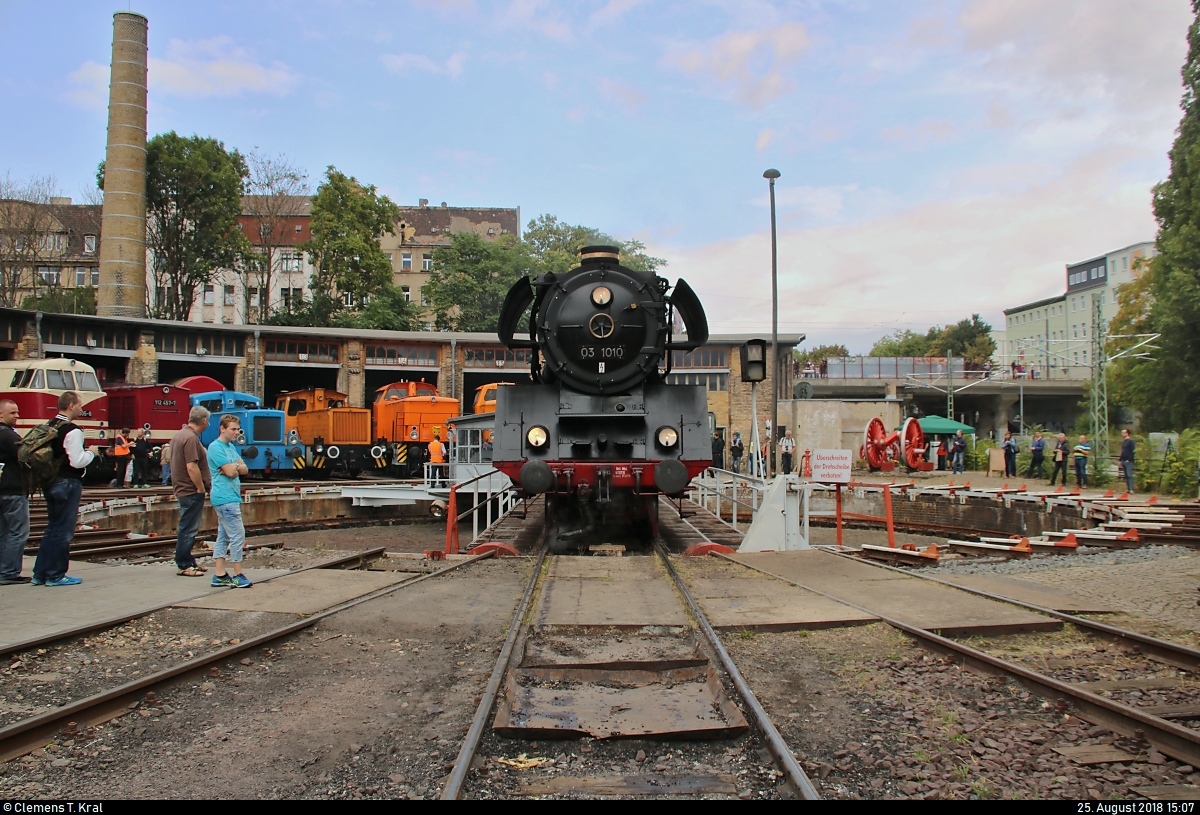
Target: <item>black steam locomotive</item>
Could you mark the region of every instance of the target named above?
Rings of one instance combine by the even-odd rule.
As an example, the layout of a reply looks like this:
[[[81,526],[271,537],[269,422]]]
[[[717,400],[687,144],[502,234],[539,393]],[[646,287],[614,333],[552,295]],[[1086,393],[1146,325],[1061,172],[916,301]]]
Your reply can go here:
[[[596,543],[634,538],[645,544],[657,533],[658,495],[679,495],[692,478],[711,464],[706,388],[665,384],[674,350],[693,350],[708,341],[708,325],[702,306],[692,289],[681,279],[675,286],[652,272],[638,272],[621,265],[616,247],[594,246],[582,249],[580,266],[568,272],[521,280],[509,290],[500,316],[499,338],[509,349],[532,348],[531,384],[500,387],[497,399],[494,438],[494,464],[530,495],[545,494],[550,547],[559,552]],[[686,330],[686,340],[676,340],[673,330],[677,316]],[[528,316],[528,340],[515,337]]]

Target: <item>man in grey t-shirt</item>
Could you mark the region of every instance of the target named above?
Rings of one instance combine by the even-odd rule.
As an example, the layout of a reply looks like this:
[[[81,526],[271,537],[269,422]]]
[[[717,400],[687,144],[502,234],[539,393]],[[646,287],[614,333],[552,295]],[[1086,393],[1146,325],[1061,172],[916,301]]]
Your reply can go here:
[[[171,451],[171,481],[174,493],[180,506],[175,560],[179,576],[200,577],[207,570],[198,565],[191,551],[198,531],[206,493],[211,490],[211,477],[208,466],[206,451],[199,436],[208,427],[210,414],[205,407],[195,406],[190,411],[188,424],[175,434],[170,443]]]

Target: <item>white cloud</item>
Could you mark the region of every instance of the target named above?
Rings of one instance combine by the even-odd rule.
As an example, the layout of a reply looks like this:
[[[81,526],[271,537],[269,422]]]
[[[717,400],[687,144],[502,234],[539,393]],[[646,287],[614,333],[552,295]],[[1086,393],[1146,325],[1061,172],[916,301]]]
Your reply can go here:
[[[573,31],[570,23],[560,17],[560,5],[544,0],[513,0],[506,8],[498,12],[497,21],[502,27],[534,32],[550,39],[562,42],[569,42],[573,40]]]
[[[1101,151],[1081,158],[1057,174],[1025,172],[1034,182],[996,193],[952,196],[920,205],[896,208],[875,217],[845,222],[842,217],[847,197],[858,193],[853,188],[804,190],[794,198],[807,198],[820,223],[799,229],[782,220],[779,234],[780,330],[807,332],[811,344],[846,342],[853,351],[866,352],[873,340],[897,327],[923,328],[963,318],[976,311],[997,325],[1002,309],[1062,292],[1065,264],[1154,237],[1154,225],[1150,213],[1148,184],[1121,181],[1114,172],[1131,151]],[[652,253],[667,257],[671,268],[682,270],[705,304],[715,332],[761,331],[770,314],[770,243],[765,212],[762,232],[736,239],[688,248],[650,246]]]
[[[1175,122],[1181,86],[1180,69],[1186,55],[1186,35],[1192,16],[1188,0],[1145,0],[1136,4],[1115,0],[969,0],[956,21],[968,51],[979,63],[981,84],[993,99],[989,122],[999,126],[1057,119],[1046,138],[1054,140],[1108,135],[1128,142],[1149,137]]]
[[[635,7],[642,4],[645,0],[610,0],[604,6],[593,13],[589,17],[589,27],[598,27],[610,25],[617,23],[631,10]]]
[[[263,64],[254,60],[249,51],[236,45],[228,35],[205,40],[187,41],[176,39],[170,40],[163,58],[149,57],[148,78],[151,91],[186,97],[225,96],[238,96],[248,93],[288,94],[295,86],[300,77],[291,67],[280,61]]]
[[[444,63],[438,63],[424,55],[407,53],[403,54],[385,54],[380,57],[381,62],[389,72],[399,75],[408,75],[414,73],[421,73],[442,74],[454,79],[462,75],[464,69],[467,56],[465,52],[456,52],[446,59]]]
[[[149,56],[147,75],[150,92],[191,98],[202,97],[224,97],[263,93],[284,96],[293,89],[300,77],[290,66],[276,60],[266,64],[255,60],[249,51],[236,45],[230,37],[222,36],[213,39],[190,41],[170,39],[163,57]],[[82,108],[104,108],[107,103],[111,68],[94,61],[87,61],[68,75],[67,97]]]
[[[84,108],[103,109],[106,105],[110,75],[110,68],[93,61],[88,61],[68,75],[69,88],[67,92],[68,98],[77,105]]]
[[[603,96],[609,103],[618,107],[627,114],[633,113],[646,102],[646,95],[641,89],[634,85],[620,82],[607,78],[601,78],[597,85]]]
[[[776,132],[772,128],[767,128],[760,131],[756,140],[756,151],[761,152],[767,149],[773,142],[776,136]]]
[[[882,131],[881,135],[884,139],[898,144],[909,149],[921,149],[948,141],[956,135],[957,129],[953,123],[944,121],[927,119],[911,125],[903,124],[897,125]]]
[[[805,25],[791,22],[754,31],[730,31],[711,41],[674,48],[664,58],[667,64],[692,77],[711,77],[719,84],[731,89],[737,101],[753,108],[759,108],[792,89],[792,83],[784,73],[790,64],[796,62],[809,46],[810,42]]]

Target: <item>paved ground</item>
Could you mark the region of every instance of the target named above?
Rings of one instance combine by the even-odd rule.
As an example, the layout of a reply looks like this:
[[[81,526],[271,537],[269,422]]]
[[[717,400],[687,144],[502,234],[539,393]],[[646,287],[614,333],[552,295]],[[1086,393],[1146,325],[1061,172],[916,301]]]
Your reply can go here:
[[[898,619],[916,626],[946,633],[997,633],[1008,631],[1057,629],[1062,626],[1057,620],[1005,604],[971,595],[940,585],[819,550],[794,552],[734,554],[734,560],[855,604],[876,613]]]
[[[649,557],[584,557],[556,556],[551,561],[548,582],[535,610],[533,620],[538,626],[608,626],[637,627],[657,625],[687,625],[687,619],[673,586],[657,559]]]
[[[1196,588],[1200,583],[1200,552],[1196,555],[1169,560],[1070,568],[1031,573],[1020,578],[1032,583],[1057,589],[1079,597],[1102,603],[1123,612],[1190,632],[1200,631],[1200,607],[1196,604],[1200,595]]]
[[[71,561],[68,574],[84,579],[81,585],[66,587],[37,587],[27,584],[0,587],[0,647],[7,647],[81,626],[110,620],[114,623],[141,615],[152,609],[214,593],[229,592],[229,588],[211,588],[207,577],[187,578],[178,576],[173,563],[133,566]],[[287,573],[282,570],[256,569],[255,579]],[[24,575],[32,573],[33,557],[25,557]]]

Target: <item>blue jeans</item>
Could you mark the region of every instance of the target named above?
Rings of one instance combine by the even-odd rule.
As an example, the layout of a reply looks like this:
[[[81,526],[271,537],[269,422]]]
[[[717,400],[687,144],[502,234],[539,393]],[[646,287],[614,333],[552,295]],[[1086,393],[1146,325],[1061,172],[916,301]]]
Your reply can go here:
[[[0,500],[0,579],[13,579],[20,576],[23,563],[22,558],[29,531],[29,519],[28,498],[23,495],[1,495]]]
[[[37,554],[33,571],[34,578],[43,582],[52,582],[66,576],[69,566],[69,547],[75,533],[82,490],[82,481],[74,478],[58,477],[44,492],[47,507],[48,521]]]
[[[964,457],[965,451],[956,451],[951,453],[952,467],[952,473],[964,473]]]
[[[192,495],[182,496],[177,499],[180,506],[180,514],[177,532],[177,542],[175,556],[175,563],[180,570],[196,565],[196,561],[191,552],[199,527],[204,504],[204,496],[198,493]]]
[[[1088,487],[1087,474],[1087,459],[1082,457],[1075,457],[1074,464],[1077,482],[1078,487]]]
[[[240,512],[240,502],[232,502],[213,507],[218,521],[218,533],[214,548],[214,558],[227,558],[234,563],[240,563],[243,558],[243,547],[245,540],[245,531]]]
[[[1122,469],[1125,479],[1127,487],[1127,491],[1131,493],[1134,492],[1133,461],[1126,460],[1121,462]],[[3,575],[2,569],[0,569],[0,576]]]
[[[162,476],[161,481],[161,485],[165,487],[170,484],[171,477],[170,462],[164,462],[161,466],[161,470]]]

